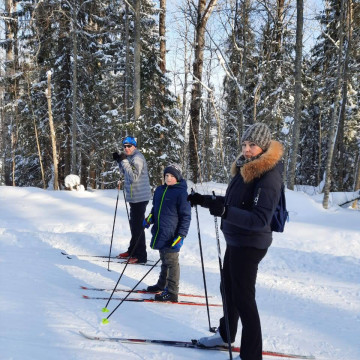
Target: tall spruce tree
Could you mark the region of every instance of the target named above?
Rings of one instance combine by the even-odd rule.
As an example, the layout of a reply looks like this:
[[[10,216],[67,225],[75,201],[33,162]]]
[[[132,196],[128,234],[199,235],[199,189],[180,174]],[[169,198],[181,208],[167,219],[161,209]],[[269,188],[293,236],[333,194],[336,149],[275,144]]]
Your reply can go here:
[[[232,23],[232,31],[226,45],[227,62],[231,72],[227,72],[224,81],[224,98],[226,106],[224,114],[225,121],[224,130],[224,138],[225,160],[226,167],[229,169],[235,158],[241,150],[241,137],[244,129],[244,125],[253,123],[254,119],[254,96],[256,83],[255,82],[255,61],[256,57],[255,48],[255,40],[254,31],[251,25],[251,20],[254,13],[250,0],[244,1],[236,1]]]
[[[358,6],[354,6],[353,1],[344,1],[344,14],[340,14],[340,2],[334,1],[327,1],[326,6],[319,19],[323,30],[312,50],[312,70],[309,76],[313,78],[312,97],[309,108],[315,110],[316,121],[315,132],[312,132],[310,127],[304,129],[304,136],[315,137],[313,145],[319,159],[320,177],[323,181],[326,160],[328,156],[328,145],[331,135],[331,119],[336,115],[336,133],[334,152],[332,164],[337,164],[337,166],[331,166],[331,191],[352,190],[356,174],[348,169],[356,167],[354,160],[359,150],[358,144],[359,128],[358,113],[356,104],[359,88],[356,76],[343,76],[347,74],[358,74],[358,49],[359,39],[356,28],[354,27],[356,16],[351,15],[353,11],[359,13]],[[339,33],[340,21],[342,21],[342,49],[339,49]],[[337,84],[337,78],[340,71],[341,84]],[[340,70],[337,70],[339,65],[339,53],[341,57]],[[335,109],[338,114],[333,114]],[[338,101],[337,107],[334,102]],[[312,175],[308,174],[308,178]]]
[[[283,0],[274,1],[266,1],[265,7],[261,10],[264,20],[261,29],[261,37],[257,39],[257,43],[259,56],[257,63],[257,86],[254,102],[255,111],[254,120],[267,123],[271,128],[277,138],[285,143],[285,138],[282,131],[286,123],[285,119],[292,118],[293,114],[294,102],[293,90],[294,86],[294,59],[295,55],[294,50],[294,25],[291,17],[295,11],[293,5],[287,3]]]

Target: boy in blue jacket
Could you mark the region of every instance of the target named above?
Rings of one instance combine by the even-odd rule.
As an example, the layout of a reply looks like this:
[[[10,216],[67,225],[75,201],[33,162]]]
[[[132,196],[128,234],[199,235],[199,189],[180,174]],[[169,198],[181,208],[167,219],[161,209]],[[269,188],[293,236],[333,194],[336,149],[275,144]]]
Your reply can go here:
[[[156,188],[153,199],[153,207],[150,213],[144,221],[144,225],[147,229],[152,224],[152,237],[150,245],[152,249],[159,249],[160,257],[162,263],[159,278],[157,284],[146,288],[150,292],[162,292],[155,295],[155,300],[160,301],[178,302],[178,296],[180,272],[179,261],[179,251],[188,232],[191,219],[191,208],[190,204],[187,200],[187,186],[186,182],[182,177],[180,167],[176,164],[171,164],[165,168],[164,173],[165,184]]]

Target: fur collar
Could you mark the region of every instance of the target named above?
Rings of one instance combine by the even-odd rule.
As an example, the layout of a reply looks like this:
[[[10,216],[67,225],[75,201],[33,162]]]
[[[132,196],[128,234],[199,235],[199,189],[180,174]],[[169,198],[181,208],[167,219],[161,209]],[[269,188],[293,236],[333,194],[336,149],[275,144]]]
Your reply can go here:
[[[259,158],[245,164],[240,170],[241,175],[243,178],[245,183],[248,183],[257,178],[261,176],[268,171],[275,167],[280,160],[283,154],[283,148],[282,144],[277,141],[272,140],[269,147],[267,151],[262,154]],[[231,167],[231,175],[234,176],[237,174],[238,170],[236,162],[242,154],[239,154],[235,161],[233,163]]]

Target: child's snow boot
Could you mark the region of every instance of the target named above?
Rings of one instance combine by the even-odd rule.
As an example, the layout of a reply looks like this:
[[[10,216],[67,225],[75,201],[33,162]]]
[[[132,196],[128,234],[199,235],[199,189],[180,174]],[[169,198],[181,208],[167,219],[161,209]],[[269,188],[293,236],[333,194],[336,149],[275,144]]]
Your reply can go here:
[[[155,301],[172,302],[177,302],[178,300],[178,296],[175,294],[168,292],[166,288],[162,293],[158,294],[155,295]]]

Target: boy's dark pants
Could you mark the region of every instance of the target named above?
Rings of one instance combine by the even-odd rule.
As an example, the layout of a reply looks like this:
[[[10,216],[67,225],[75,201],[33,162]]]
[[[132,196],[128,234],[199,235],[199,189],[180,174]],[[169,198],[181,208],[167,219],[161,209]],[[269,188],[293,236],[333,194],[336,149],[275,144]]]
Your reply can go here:
[[[147,262],[147,256],[145,240],[145,234],[143,224],[143,222],[148,201],[143,202],[135,203],[130,203],[130,221],[131,235],[132,235],[128,249],[129,254],[134,250],[132,256],[136,258],[141,262]]]
[[[179,252],[166,252],[166,250],[159,250],[161,262],[162,261],[160,274],[157,285],[163,289],[167,287],[169,292],[176,295],[178,294],[179,286],[180,270],[178,258],[179,258]]]
[[[258,266],[263,257],[266,255],[267,249],[259,249],[251,247],[236,247],[228,245],[225,253],[223,270],[227,308],[228,313],[231,342],[235,341],[239,317],[240,317],[242,325],[242,329],[240,357],[244,360],[262,360],[262,339],[261,326],[255,296],[255,288]],[[223,316],[220,321],[219,331],[224,341],[227,342],[227,337],[225,320]]]

